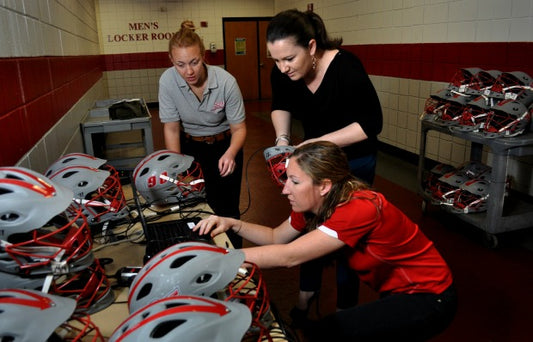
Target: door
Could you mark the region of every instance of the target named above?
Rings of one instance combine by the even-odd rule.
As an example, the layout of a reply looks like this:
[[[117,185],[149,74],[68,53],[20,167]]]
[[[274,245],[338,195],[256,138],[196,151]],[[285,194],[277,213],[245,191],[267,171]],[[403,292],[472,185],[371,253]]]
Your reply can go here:
[[[244,99],[248,100],[271,99],[270,76],[271,69],[274,64],[271,58],[268,58],[268,53],[266,47],[266,28],[271,18],[223,18],[225,64],[226,70],[232,74],[237,80]]]
[[[269,21],[259,21],[259,60],[259,72],[260,94],[260,99],[272,99],[271,83],[270,81],[271,71],[275,64],[268,51],[266,43],[266,33]]]

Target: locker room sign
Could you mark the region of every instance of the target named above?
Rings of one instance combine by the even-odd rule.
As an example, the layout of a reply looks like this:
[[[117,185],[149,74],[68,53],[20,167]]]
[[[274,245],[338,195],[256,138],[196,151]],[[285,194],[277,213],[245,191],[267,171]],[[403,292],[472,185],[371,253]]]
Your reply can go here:
[[[155,31],[159,29],[159,24],[156,20],[152,22],[138,22],[128,23],[128,31],[131,31],[126,33],[122,33],[108,34],[106,37],[106,41],[109,43],[130,42],[135,41],[167,40],[170,39],[174,32],[145,32],[148,31]]]

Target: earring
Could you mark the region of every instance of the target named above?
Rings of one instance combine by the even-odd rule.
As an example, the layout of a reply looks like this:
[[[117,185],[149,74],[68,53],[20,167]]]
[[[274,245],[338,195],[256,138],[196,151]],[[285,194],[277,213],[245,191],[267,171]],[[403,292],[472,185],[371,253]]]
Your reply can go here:
[[[315,70],[316,70],[317,62],[317,58],[316,60],[315,56],[312,56],[312,69]]]

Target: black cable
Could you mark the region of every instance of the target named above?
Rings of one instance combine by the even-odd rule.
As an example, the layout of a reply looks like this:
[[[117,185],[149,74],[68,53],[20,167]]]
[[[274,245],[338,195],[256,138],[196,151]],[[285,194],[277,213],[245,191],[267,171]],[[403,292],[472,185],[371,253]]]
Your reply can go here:
[[[133,177],[132,172],[129,172],[128,176],[130,180],[131,189],[133,194],[132,199],[127,200],[126,204],[127,204],[130,212],[136,210],[138,213],[137,217],[129,216],[129,219],[122,219],[120,223],[128,223],[128,227],[123,231],[119,233],[113,233],[112,231],[108,231],[106,237],[113,237],[117,242],[123,240],[127,241],[131,239],[128,234],[135,224],[140,221],[144,233],[144,228],[148,222],[156,221],[168,215],[175,214],[180,214],[181,218],[186,218],[191,216],[189,215],[216,214],[212,211],[197,209],[185,209],[185,207],[191,207],[195,204],[203,203],[203,199],[196,202],[192,202],[176,203],[180,206],[178,210],[168,210],[158,211],[153,209],[150,203],[141,203],[137,191]],[[248,198],[248,202],[246,208],[239,215],[244,215],[250,208],[252,203],[252,199],[248,171],[252,160],[258,152],[264,151],[267,147],[260,147],[251,154],[246,163],[245,170],[245,181]],[[151,210],[155,215],[146,218],[143,213],[144,210]],[[94,238],[104,237],[103,235],[95,234]],[[185,206],[182,209],[181,205]]]
[[[136,207],[137,207],[138,216],[140,219],[143,231],[145,231],[144,230],[146,226],[146,222],[142,211],[142,207],[137,190],[133,176],[133,172],[130,172],[129,175],[132,192]]]
[[[248,202],[247,206],[244,210],[244,211],[240,213],[241,217],[243,215],[250,209],[252,200],[249,181],[248,174],[249,165],[252,159],[258,152],[263,151],[269,147],[261,147],[252,153],[248,159],[246,163],[245,172],[245,182],[247,190],[248,198]]]
[[[287,325],[285,321],[282,319],[278,309],[272,301],[269,301],[270,309],[275,321],[278,325],[278,327],[273,328],[269,331],[274,332],[280,331],[283,336],[285,337],[288,342],[299,342],[300,340],[298,336],[291,327]]]

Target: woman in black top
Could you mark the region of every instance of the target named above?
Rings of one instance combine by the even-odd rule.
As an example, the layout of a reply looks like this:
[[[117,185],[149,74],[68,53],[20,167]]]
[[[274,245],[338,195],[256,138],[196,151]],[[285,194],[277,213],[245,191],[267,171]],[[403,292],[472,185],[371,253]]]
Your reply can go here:
[[[340,48],[343,39],[331,39],[328,35],[322,19],[316,14],[309,11],[288,10],[279,13],[271,21],[267,29],[267,47],[276,64],[272,71],[271,80],[273,97],[271,117],[276,134],[276,145],[291,145],[291,119],[301,120],[304,132],[304,144],[312,141],[327,140],[341,146],[348,157],[351,173],[372,185],[375,173],[378,136],[382,128],[382,112],[378,96],[359,58],[353,54]],[[304,324],[311,299],[316,297],[320,289],[323,263],[330,261],[323,259],[301,265],[300,282],[300,291],[298,303],[291,313],[294,325]],[[345,264],[345,258],[337,258],[337,308],[342,309],[357,305],[358,291],[353,291],[358,285],[358,278]]]

